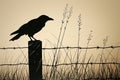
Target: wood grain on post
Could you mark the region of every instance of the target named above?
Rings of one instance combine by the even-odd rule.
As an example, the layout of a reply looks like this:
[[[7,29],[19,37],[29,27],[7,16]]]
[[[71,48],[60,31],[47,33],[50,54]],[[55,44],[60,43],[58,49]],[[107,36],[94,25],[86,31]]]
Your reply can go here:
[[[28,46],[28,57],[29,61],[28,59],[29,63],[29,76],[30,80],[42,80],[42,42],[39,40],[35,40],[37,41],[29,41],[28,44],[29,48]]]

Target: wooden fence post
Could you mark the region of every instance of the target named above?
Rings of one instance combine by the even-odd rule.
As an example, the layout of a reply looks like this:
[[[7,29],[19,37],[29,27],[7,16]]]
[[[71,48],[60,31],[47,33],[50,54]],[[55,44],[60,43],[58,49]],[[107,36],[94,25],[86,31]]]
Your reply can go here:
[[[35,40],[37,41],[29,41],[28,44],[29,48],[28,46],[28,57],[29,61],[28,59],[29,63],[29,76],[30,80],[42,80],[42,42],[39,40]]]

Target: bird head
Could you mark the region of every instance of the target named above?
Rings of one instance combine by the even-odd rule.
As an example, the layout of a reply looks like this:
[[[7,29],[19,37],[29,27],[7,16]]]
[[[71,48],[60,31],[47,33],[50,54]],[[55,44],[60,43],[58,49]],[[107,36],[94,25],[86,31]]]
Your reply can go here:
[[[45,21],[45,22],[50,20],[54,20],[54,19],[49,17],[46,15],[41,15],[41,16],[37,18],[40,20]]]

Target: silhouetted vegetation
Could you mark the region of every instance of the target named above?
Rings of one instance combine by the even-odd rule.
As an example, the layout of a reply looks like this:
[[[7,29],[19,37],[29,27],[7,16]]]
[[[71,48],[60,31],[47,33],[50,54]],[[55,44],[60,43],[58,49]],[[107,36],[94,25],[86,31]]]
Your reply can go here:
[[[92,37],[92,32],[91,30],[88,36],[86,49],[83,50],[79,48],[75,49],[70,49],[69,47],[61,50],[62,49],[53,49],[52,52],[52,57],[51,55],[48,57],[52,58],[49,60],[50,64],[49,65],[46,61],[47,59],[44,53],[43,55],[44,60],[43,67],[43,79],[46,80],[119,80],[120,78],[120,67],[119,58],[115,57],[112,55],[113,51],[113,48],[110,53],[109,51],[108,53],[110,54],[106,54],[105,49],[101,49],[101,53],[97,53],[98,54],[96,58],[92,55],[87,56],[88,52],[89,52],[87,48],[88,48],[93,36]],[[21,65],[16,65],[12,68],[6,65],[5,66],[1,66],[0,73],[0,80],[29,80],[28,70],[28,66],[27,64],[23,65],[23,64]],[[59,33],[56,45],[53,46],[55,47],[61,47],[63,46],[63,42],[65,35],[72,13],[72,6],[69,10],[68,6],[67,4],[63,13],[63,18],[61,22],[60,32]],[[79,15],[78,18],[78,34],[77,47],[80,47],[81,31],[81,15]],[[108,37],[106,37],[103,41],[103,47],[105,47],[108,39]],[[65,55],[64,57],[60,55],[62,55],[63,52]],[[46,51],[43,52],[46,53],[48,52]],[[97,48],[99,49],[99,45]],[[119,53],[118,51],[117,54]],[[61,61],[62,58],[62,63]],[[110,47],[112,48],[112,46]],[[97,52],[93,52],[95,53]]]

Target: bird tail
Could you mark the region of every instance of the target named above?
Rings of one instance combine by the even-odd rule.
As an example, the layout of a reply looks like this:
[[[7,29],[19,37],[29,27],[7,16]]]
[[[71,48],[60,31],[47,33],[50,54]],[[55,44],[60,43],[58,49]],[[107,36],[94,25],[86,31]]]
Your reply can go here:
[[[9,41],[13,41],[16,40],[21,37],[21,34],[17,34],[16,36],[9,40]]]
[[[18,33],[18,29],[17,31],[15,31],[9,35],[17,34]]]

